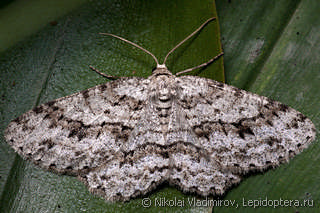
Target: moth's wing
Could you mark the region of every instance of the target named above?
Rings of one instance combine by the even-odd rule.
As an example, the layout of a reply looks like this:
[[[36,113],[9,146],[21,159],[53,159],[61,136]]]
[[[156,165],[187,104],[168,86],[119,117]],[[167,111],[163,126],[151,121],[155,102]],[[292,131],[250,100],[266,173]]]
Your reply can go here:
[[[276,166],[298,153],[308,146],[315,137],[315,128],[311,120],[299,112],[283,104],[269,99],[213,80],[192,76],[176,77],[176,83],[181,89],[178,102],[186,115],[188,122],[197,138],[196,146],[201,148],[194,157],[182,151],[186,148],[181,148],[175,157],[176,163],[171,176],[171,181],[187,191],[196,191],[201,194],[221,194],[232,185],[240,181],[240,175],[255,170],[262,170]]]
[[[41,105],[27,112],[11,122],[5,132],[5,136],[8,143],[23,157],[32,161],[43,168],[54,171],[58,173],[66,173],[70,175],[75,175],[87,173],[123,155],[120,150],[122,145],[128,140],[128,138],[144,110],[144,105],[147,98],[147,90],[148,80],[140,78],[121,78],[121,79],[97,86],[69,96],[57,99]]]
[[[162,148],[147,143],[141,147],[129,152],[124,152],[120,159],[113,159],[98,169],[93,170],[79,178],[88,186],[90,191],[94,193],[102,196],[109,201],[119,201],[117,200],[125,201],[140,195],[144,195],[154,189],[160,184],[167,180],[169,169],[169,160],[166,156],[166,152]]]
[[[174,102],[172,107],[173,111],[170,117],[167,146],[166,145],[170,158],[170,174],[168,179],[170,184],[178,186],[181,189],[186,192],[195,192],[204,196],[211,194],[223,194],[225,190],[225,185],[232,185],[239,182],[240,180],[239,176],[219,170],[221,167],[220,162],[211,158],[211,151],[203,146],[203,142],[199,138],[194,129],[189,121],[189,113],[178,102]],[[184,94],[181,90],[179,94]]]
[[[167,152],[162,146],[164,143],[164,138],[159,125],[159,117],[147,101],[146,105],[140,119],[133,128],[127,142],[121,147],[122,156],[107,163],[96,170],[92,170],[81,179],[89,186],[91,191],[102,196],[107,200],[111,201],[120,200],[129,200],[130,198],[145,194],[156,188],[160,184],[167,180],[170,164]]]

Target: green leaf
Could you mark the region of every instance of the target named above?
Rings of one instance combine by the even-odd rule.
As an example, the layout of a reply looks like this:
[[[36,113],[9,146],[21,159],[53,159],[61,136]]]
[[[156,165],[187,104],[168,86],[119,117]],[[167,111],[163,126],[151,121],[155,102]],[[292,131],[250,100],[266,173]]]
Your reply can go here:
[[[0,27],[1,31],[0,36],[0,53],[13,45],[17,42],[36,32],[40,28],[48,24],[50,22],[53,26],[55,23],[55,19],[78,7],[80,5],[86,2],[86,0],[67,0],[69,1],[61,0],[50,1],[36,0],[30,0],[26,1],[20,0],[12,1],[14,0],[2,0],[0,4]]]
[[[66,16],[59,18],[61,14],[45,17],[41,20],[35,12],[47,9],[44,3],[31,1],[30,5],[25,2],[25,19],[19,19],[23,23],[17,23],[18,26],[31,24],[31,31],[19,30],[19,39],[8,40],[0,45],[3,51],[0,56],[1,100],[0,109],[1,113],[0,174],[0,189],[1,195],[0,212],[130,212],[134,211],[145,212],[155,212],[164,211],[168,212],[203,211],[208,208],[180,207],[172,208],[168,206],[144,208],[141,203],[142,199],[135,199],[126,203],[107,203],[103,199],[90,194],[85,186],[74,177],[60,176],[40,169],[16,155],[10,147],[4,142],[3,131],[11,120],[39,104],[83,90],[105,82],[106,80],[89,69],[89,64],[110,75],[123,76],[139,76],[146,77],[150,75],[155,63],[151,57],[140,50],[114,38],[99,35],[100,32],[112,33],[123,37],[144,47],[156,55],[161,63],[168,51],[202,24],[205,20],[216,15],[215,7],[212,1],[168,1],[100,1],[96,0],[89,2],[72,12],[68,12]],[[220,38],[218,20],[212,22],[193,38],[173,53],[168,60],[167,65],[173,73],[195,66],[207,61],[221,52]],[[168,186],[163,186],[149,196],[153,200],[162,198],[171,199],[175,198],[179,199],[194,198]],[[192,73],[223,81],[224,75],[222,64],[222,58],[205,69]],[[10,4],[5,8],[7,16],[0,16],[0,23],[4,23],[11,18],[10,14],[19,14],[16,10],[21,11],[19,7],[11,8]],[[1,25],[3,32],[11,32],[12,26]],[[51,5],[50,10],[59,11],[59,5]],[[21,38],[26,39],[11,46]],[[78,3],[74,3],[70,8],[75,8]],[[29,8],[38,8],[36,11]]]

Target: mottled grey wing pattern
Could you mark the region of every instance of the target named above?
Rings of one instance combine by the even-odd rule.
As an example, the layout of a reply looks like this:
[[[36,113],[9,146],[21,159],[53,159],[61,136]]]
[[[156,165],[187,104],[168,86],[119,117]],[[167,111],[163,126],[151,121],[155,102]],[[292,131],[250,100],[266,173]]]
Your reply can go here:
[[[149,96],[144,107],[139,120],[135,124],[131,131],[131,133],[126,141],[121,141],[122,145],[118,154],[120,154],[109,161],[103,162],[99,168],[91,170],[88,174],[83,175],[79,178],[84,182],[85,182],[91,192],[103,196],[107,201],[124,200],[128,200],[139,195],[143,195],[154,189],[160,184],[168,179],[170,168],[170,160],[166,149],[161,144],[165,143],[159,124],[159,117],[153,109],[150,106]]]
[[[143,112],[144,105],[147,98],[147,90],[148,80],[141,78],[121,78],[121,79],[94,87],[72,95],[54,100],[36,107],[22,115],[10,123],[6,130],[5,135],[8,142],[20,155],[27,159],[31,160],[36,164],[46,169],[54,171],[58,173],[65,173],[73,175],[85,174],[94,169],[118,157],[122,145],[128,138],[140,117]]]
[[[261,171],[267,168],[276,166],[283,162],[285,162],[308,146],[315,137],[315,128],[311,120],[299,112],[283,104],[261,96],[215,81],[194,76],[185,76],[180,78],[176,78],[176,84],[182,88],[178,101],[185,113],[188,121],[198,139],[195,145],[206,150],[206,158],[215,166],[210,172],[221,172],[225,175],[233,175],[238,176],[247,172],[256,170]],[[237,183],[238,179],[234,177],[224,179],[228,180],[233,180]],[[223,185],[227,185],[229,181],[225,181]],[[220,185],[217,178],[216,184]]]
[[[139,195],[143,195],[165,181],[177,186],[186,192],[195,192],[201,195],[222,194],[229,188],[241,180],[241,175],[254,170],[260,171],[269,167],[274,167],[298,153],[310,143],[315,136],[315,130],[311,121],[299,112],[278,102],[211,80],[193,76],[175,77],[165,68],[160,67],[148,79],[132,78],[125,78],[108,83],[41,105],[26,113],[10,123],[6,131],[6,138],[9,144],[21,155],[44,168],[60,173],[76,175],[86,184],[91,192],[101,195],[107,200],[128,200]]]

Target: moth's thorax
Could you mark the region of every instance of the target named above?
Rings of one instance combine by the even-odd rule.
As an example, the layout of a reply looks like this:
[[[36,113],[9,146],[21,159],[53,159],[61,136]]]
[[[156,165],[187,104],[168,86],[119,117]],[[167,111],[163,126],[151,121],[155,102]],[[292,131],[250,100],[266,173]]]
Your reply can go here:
[[[152,104],[153,104],[159,108],[169,108],[171,105],[172,100],[176,93],[175,85],[174,80],[175,82],[175,77],[171,74],[172,75],[162,74],[155,75],[153,75],[149,86],[149,90]]]
[[[160,123],[162,126],[162,130],[164,133],[167,131],[167,127],[172,108],[173,101],[175,100],[177,93],[175,81],[175,76],[165,67],[157,67],[153,74],[150,78],[149,91],[150,97],[149,101],[151,106],[153,110],[160,118]]]

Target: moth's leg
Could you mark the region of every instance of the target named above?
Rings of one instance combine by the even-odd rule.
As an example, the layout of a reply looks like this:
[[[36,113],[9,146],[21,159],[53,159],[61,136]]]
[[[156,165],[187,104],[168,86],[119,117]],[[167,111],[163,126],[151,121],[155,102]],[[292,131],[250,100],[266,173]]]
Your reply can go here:
[[[114,76],[108,75],[106,74],[101,72],[92,66],[90,64],[89,68],[97,73],[102,76],[106,78],[111,80],[115,80],[120,78],[122,78],[118,76]]]
[[[222,52],[216,56],[208,61],[195,67],[190,68],[179,72],[175,74],[176,76],[186,73],[193,71],[193,70],[207,66],[215,61],[219,58],[225,53]]]

